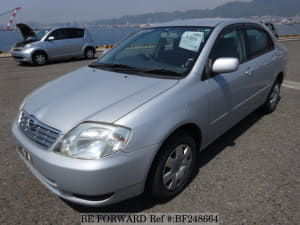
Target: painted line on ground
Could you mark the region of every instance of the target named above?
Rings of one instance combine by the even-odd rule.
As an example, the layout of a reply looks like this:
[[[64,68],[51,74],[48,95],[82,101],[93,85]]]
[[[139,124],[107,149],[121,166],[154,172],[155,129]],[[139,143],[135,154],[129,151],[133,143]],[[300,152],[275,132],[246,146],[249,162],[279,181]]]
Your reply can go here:
[[[300,82],[291,81],[287,80],[285,80],[282,85],[283,87],[297,90],[300,90]]]

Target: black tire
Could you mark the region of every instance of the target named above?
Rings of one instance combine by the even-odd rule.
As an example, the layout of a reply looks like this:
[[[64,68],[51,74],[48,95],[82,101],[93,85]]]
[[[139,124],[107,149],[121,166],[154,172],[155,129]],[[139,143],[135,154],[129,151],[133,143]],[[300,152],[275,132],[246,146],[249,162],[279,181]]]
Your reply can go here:
[[[156,200],[160,200],[164,201],[172,198],[179,194],[186,186],[189,182],[193,173],[195,167],[196,157],[196,149],[197,149],[195,140],[187,133],[180,132],[173,135],[169,138],[161,148],[158,153],[152,165],[146,185],[146,193]],[[177,151],[182,151],[182,160],[177,162],[176,158],[179,158]],[[175,163],[173,169],[168,168],[169,162]],[[189,167],[185,168],[180,166],[188,165],[189,163]],[[190,153],[188,153],[187,149],[190,149]],[[170,182],[166,181],[171,178]],[[182,179],[178,178],[182,175]]]
[[[84,55],[85,59],[93,59],[95,56],[95,50],[93,48],[89,47],[87,47],[84,52]]]
[[[269,114],[275,111],[279,102],[280,98],[280,96],[281,82],[277,79],[272,88],[265,103],[263,104],[261,108],[264,113]]]
[[[37,52],[35,53],[34,53],[32,57],[32,62],[33,60],[34,65],[41,66],[46,64],[48,59],[46,53],[42,52]]]

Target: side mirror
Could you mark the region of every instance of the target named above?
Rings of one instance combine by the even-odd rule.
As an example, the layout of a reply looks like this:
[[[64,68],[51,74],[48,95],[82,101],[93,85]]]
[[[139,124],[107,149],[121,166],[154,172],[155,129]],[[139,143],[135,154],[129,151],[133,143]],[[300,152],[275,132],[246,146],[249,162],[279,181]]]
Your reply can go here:
[[[239,62],[238,58],[219,58],[217,59],[216,59],[212,66],[212,72],[216,74],[225,73],[229,73],[237,71],[239,66]]]
[[[47,40],[49,41],[52,41],[56,39],[52,36],[51,36],[50,37],[49,36]]]

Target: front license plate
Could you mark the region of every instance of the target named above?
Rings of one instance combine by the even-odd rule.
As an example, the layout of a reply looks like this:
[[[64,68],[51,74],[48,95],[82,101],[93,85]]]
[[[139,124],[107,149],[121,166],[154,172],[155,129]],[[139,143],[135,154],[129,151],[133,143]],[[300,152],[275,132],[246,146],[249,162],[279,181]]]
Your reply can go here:
[[[25,150],[24,149],[23,147],[19,146],[17,146],[17,150],[22,156],[24,158],[28,161],[31,161],[31,157],[29,153]]]

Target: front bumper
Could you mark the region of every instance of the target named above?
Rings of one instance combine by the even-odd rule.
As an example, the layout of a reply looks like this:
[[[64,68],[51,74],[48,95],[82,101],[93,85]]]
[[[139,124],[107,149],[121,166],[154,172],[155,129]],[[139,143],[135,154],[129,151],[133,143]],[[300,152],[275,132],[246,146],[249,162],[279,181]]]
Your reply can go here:
[[[32,63],[32,51],[33,53],[32,49],[26,49],[23,48],[19,49],[12,49],[12,53],[11,54],[14,60],[21,62],[27,62]]]
[[[26,159],[20,154],[21,157],[32,173],[49,189],[58,196],[73,202],[89,206],[101,206],[111,204],[117,202],[139,195],[144,191],[144,187],[148,172],[157,148],[155,145],[130,153],[120,152],[100,160],[83,160],[70,158],[54,153],[52,149],[48,150],[44,150],[25,136],[19,128],[16,120],[13,124],[12,131],[18,145],[30,154],[30,161]]]

